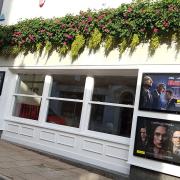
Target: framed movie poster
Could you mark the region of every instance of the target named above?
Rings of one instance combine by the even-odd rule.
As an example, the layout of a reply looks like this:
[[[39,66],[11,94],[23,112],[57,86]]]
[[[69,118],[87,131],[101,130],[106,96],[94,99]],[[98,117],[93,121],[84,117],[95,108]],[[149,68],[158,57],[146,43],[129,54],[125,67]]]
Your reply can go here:
[[[134,154],[135,156],[139,156],[143,158],[154,159],[158,161],[162,161],[173,164],[177,164],[180,165],[180,122],[176,121],[165,120],[152,118],[142,117],[138,117],[137,122],[135,141],[134,148]]]
[[[162,112],[179,114],[180,112],[180,73],[143,73],[142,78],[139,106],[139,110],[154,111]]]
[[[1,96],[3,84],[4,80],[5,72],[4,71],[0,71],[0,94]]]

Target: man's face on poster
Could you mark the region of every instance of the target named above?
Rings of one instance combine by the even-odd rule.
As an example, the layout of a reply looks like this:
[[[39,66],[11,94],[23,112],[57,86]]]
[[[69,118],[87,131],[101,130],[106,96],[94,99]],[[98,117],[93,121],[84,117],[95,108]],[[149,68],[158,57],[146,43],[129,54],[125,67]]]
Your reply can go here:
[[[180,149],[180,129],[179,131],[175,131],[173,134],[172,140],[173,144],[176,148]]]
[[[145,76],[144,79],[144,85],[149,86],[147,87],[152,87],[153,80],[152,79],[150,76]]]
[[[144,141],[146,140],[147,135],[146,128],[141,128],[140,130],[141,140]]]
[[[158,91],[161,95],[161,93],[165,93],[165,88],[161,86],[158,88]]]
[[[160,148],[162,148],[167,137],[167,131],[166,127],[162,126],[157,126],[154,132],[154,137],[153,142],[155,147]]]

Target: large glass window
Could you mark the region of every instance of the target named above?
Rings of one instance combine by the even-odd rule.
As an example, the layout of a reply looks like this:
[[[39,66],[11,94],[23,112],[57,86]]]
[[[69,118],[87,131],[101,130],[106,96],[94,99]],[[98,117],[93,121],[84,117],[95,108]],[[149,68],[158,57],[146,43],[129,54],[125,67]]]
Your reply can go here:
[[[3,4],[3,0],[0,0],[0,16],[1,14]]]
[[[18,82],[14,96],[15,97],[15,101],[13,111],[13,116],[25,118],[34,120],[38,120],[39,113],[41,101],[44,82],[44,75],[35,75],[21,74],[20,73]]]
[[[134,99],[136,87],[136,81],[137,81],[136,77],[116,76],[96,76],[95,79],[94,91],[93,94],[92,101],[90,101],[91,107],[91,112],[89,126],[89,130],[91,130],[105,133],[123,136],[129,137],[130,136],[132,120]]]
[[[81,114],[83,98],[84,89],[85,81],[86,76],[74,75],[53,75],[53,82],[50,97],[48,97],[49,103],[47,119],[47,122],[62,125],[74,127],[79,128]]]
[[[47,76],[45,85],[44,87],[45,75],[23,74],[19,74],[19,78],[14,95],[13,116],[34,120],[38,120],[41,103],[43,112],[42,118],[46,116],[47,117],[41,120],[49,124],[53,124],[78,128],[80,127],[80,121],[82,118],[82,130],[87,130],[99,132],[126,137],[130,136],[133,112],[134,108],[134,101],[137,77],[135,76],[95,76],[86,78],[86,75],[67,75],[59,74]]]

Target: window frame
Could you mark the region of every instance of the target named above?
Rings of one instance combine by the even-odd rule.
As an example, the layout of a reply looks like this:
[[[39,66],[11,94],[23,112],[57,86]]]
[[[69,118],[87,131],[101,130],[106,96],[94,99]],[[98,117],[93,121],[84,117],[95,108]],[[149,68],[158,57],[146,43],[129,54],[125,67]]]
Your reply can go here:
[[[21,120],[21,122],[25,121],[26,123],[26,121],[29,122],[27,121],[37,124],[39,124],[40,118],[41,107],[43,95],[44,88],[45,82],[45,78],[44,76],[43,86],[43,90],[41,96],[37,95],[33,95],[25,94],[18,93],[16,92],[19,87],[20,81],[20,75],[26,74],[27,75],[40,75],[38,74],[22,73],[18,73],[20,74],[17,74],[16,84],[14,89],[13,96],[11,111],[10,110],[11,114],[11,118],[12,116],[15,120],[19,121],[17,120]],[[28,118],[25,118],[13,115],[14,109],[15,107],[16,97],[22,97],[33,98],[37,98],[39,99],[41,103],[40,104],[38,119],[36,120]]]
[[[45,97],[46,101],[46,116],[44,120],[45,125],[48,126],[48,125],[52,127],[54,127],[58,126],[58,128],[64,128],[68,130],[68,128],[72,130],[73,131],[81,131],[81,127],[82,117],[83,106],[85,90],[86,78],[85,78],[83,94],[83,98],[81,99],[64,98],[60,97],[52,97],[51,95],[53,80],[53,75],[54,74],[50,75],[51,79],[51,87],[49,89],[48,95]],[[47,122],[47,118],[48,114],[49,104],[50,100],[54,100],[64,102],[62,101],[67,102],[75,102],[82,103],[81,113],[80,118],[79,127],[66,126],[66,125],[55,124]],[[64,73],[65,74],[58,74],[61,75],[69,75]],[[72,76],[74,75],[76,74],[72,74]]]
[[[88,136],[106,140],[110,138],[112,142],[113,141],[116,142],[118,141],[123,143],[124,144],[129,144],[129,140],[131,135],[131,133],[129,137],[114,135],[115,134],[110,134],[102,132],[95,131],[91,130],[89,130],[89,125],[90,121],[91,111],[92,106],[90,105],[94,104],[106,106],[125,108],[130,108],[134,110],[134,104],[130,105],[131,104],[123,104],[113,103],[107,102],[93,101],[92,100],[94,89],[94,85],[95,77],[97,77],[97,75],[95,76],[96,75],[90,77],[93,78],[91,93],[90,97],[87,100],[87,108],[88,108],[86,112],[87,121],[86,122],[85,131],[88,135]],[[134,99],[135,100],[136,91],[135,90]],[[105,75],[108,76],[113,76],[107,74]],[[137,80],[136,82],[136,89],[137,87]],[[116,73],[114,76],[118,76]],[[102,76],[102,74],[101,74],[98,76]],[[133,118],[132,116],[132,120],[133,122]],[[129,70],[131,70],[130,68]],[[103,134],[103,138],[102,136]],[[132,124],[131,125],[132,127]]]
[[[12,116],[14,102],[15,100],[15,96],[19,96],[20,94],[14,93],[18,84],[17,76],[16,78],[16,82],[14,82],[15,86],[14,85],[14,90],[12,94],[13,100],[11,100],[11,109],[8,120],[20,123],[26,124],[39,127],[44,128],[51,130],[62,131],[62,132],[71,133],[89,138],[94,138],[111,142],[117,143],[121,143],[125,145],[130,145],[130,137],[119,136],[96,131],[88,130],[90,116],[91,106],[92,104],[109,105],[120,107],[134,108],[134,105],[117,104],[113,103],[103,102],[98,102],[92,101],[93,92],[94,88],[94,80],[95,76],[121,76],[124,74],[124,70],[127,71],[131,71],[125,76],[132,76],[137,77],[139,69],[137,68],[129,68],[121,69],[115,69],[117,70],[110,69],[90,70],[86,69],[79,73],[74,70],[74,71],[66,69],[61,69],[55,72],[50,69],[45,74],[42,70],[36,73],[36,71],[30,70],[25,69],[25,70],[14,69],[15,75],[18,76],[18,74],[37,74],[45,75],[45,77],[42,95],[37,97],[41,97],[41,102],[39,114],[39,117],[37,121],[33,121],[30,119],[26,119],[18,117]],[[69,101],[82,102],[82,107],[79,128],[72,127],[68,126],[54,124],[46,122],[48,111],[48,101],[51,99],[59,100],[59,99],[63,100],[67,100],[69,98],[62,98],[50,97],[51,90],[53,81],[52,78],[53,74],[66,75],[82,75],[86,76],[84,87],[84,94],[82,100],[74,99],[69,99]],[[136,90],[134,95],[136,97]],[[136,84],[136,88],[137,90],[137,82]],[[134,112],[133,115],[134,117]]]

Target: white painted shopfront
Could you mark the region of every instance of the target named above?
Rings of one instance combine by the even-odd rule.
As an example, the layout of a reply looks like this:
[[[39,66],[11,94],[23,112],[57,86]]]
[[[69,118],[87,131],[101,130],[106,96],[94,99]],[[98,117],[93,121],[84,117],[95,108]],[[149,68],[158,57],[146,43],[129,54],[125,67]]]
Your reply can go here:
[[[141,82],[143,73],[180,73],[180,56],[177,52],[174,43],[170,49],[165,45],[158,48],[154,56],[148,57],[148,44],[140,44],[135,52],[131,56],[128,50],[120,57],[117,49],[113,51],[106,57],[102,46],[95,54],[90,54],[86,49],[75,62],[68,55],[62,60],[55,51],[49,59],[45,53],[39,57],[35,54],[29,54],[26,56],[20,55],[14,59],[10,59],[0,58],[0,71],[5,71],[5,77],[1,96],[0,97],[0,122],[3,133],[1,138],[36,149],[57,155],[72,160],[100,168],[125,174],[129,174],[130,164],[131,164],[180,177],[179,166],[175,165],[133,156],[133,150],[136,128],[137,116],[157,118],[178,121],[180,115],[157,112],[149,112],[138,110]],[[26,0],[4,0],[4,5],[2,11],[6,18],[3,24],[12,24],[17,22],[21,18],[30,18],[40,16],[47,17],[62,16],[70,12],[77,13],[81,10],[114,7],[121,4],[121,1],[114,2],[109,0],[96,2],[97,1],[88,1],[83,3],[80,1],[65,1],[62,6],[58,0],[46,1],[44,6],[40,9],[38,5],[38,1]],[[17,10],[21,6],[22,11]]]

